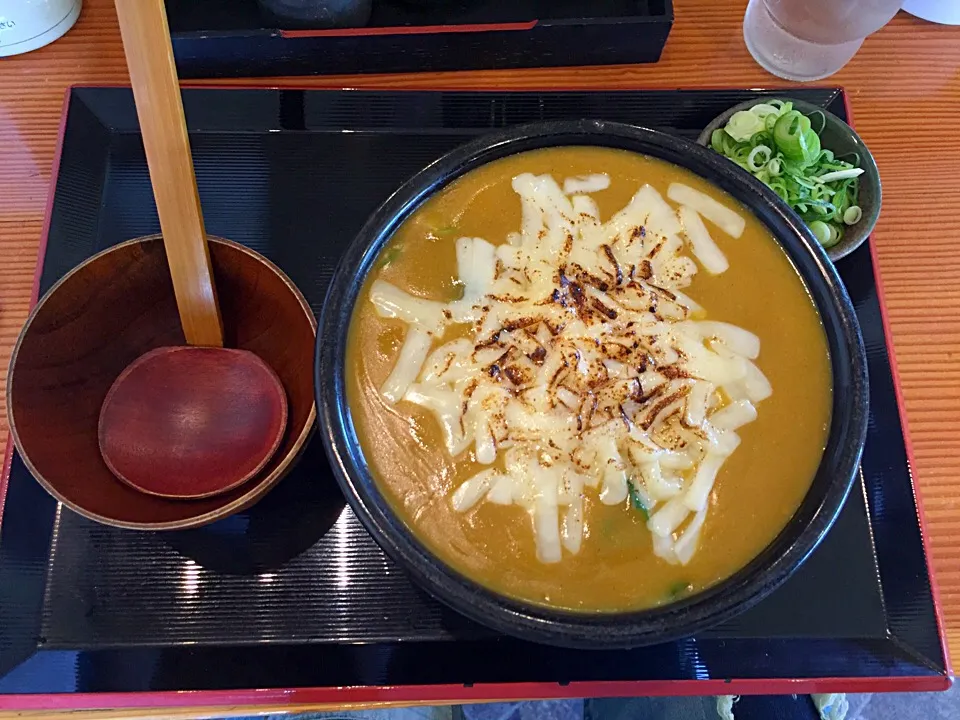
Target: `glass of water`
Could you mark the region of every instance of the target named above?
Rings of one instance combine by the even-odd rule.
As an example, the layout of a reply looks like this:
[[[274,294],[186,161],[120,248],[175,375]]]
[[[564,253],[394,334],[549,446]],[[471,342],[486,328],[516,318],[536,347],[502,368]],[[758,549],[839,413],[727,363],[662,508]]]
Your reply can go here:
[[[744,20],[743,31],[747,47],[757,62],[770,73],[789,80],[802,81],[819,80],[835,73],[853,57],[866,37],[884,26],[899,10],[903,0],[750,0]]]

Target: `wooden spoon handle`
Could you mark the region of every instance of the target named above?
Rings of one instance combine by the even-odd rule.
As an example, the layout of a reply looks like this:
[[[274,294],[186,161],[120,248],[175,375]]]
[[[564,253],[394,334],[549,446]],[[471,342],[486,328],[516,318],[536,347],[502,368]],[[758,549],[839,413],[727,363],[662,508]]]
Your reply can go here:
[[[223,347],[222,329],[185,120],[165,9],[163,0],[115,0],[119,23],[169,266],[184,334],[188,345]]]

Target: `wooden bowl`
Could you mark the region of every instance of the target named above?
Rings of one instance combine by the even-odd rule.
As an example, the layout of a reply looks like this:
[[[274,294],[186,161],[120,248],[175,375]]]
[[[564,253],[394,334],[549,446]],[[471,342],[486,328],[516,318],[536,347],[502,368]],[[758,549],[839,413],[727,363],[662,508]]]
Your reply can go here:
[[[282,271],[257,253],[231,241],[210,237],[210,250],[223,321],[225,346],[253,351],[275,370],[286,391],[289,409],[287,430],[275,455],[254,478],[230,492],[205,499],[175,500],[141,493],[118,480],[103,462],[98,443],[98,419],[103,401],[114,380],[135,358],[157,347],[184,344],[171,281],[160,235],[127,241],[91,257],[58,281],[33,309],[14,348],[7,381],[8,421],[18,451],[35,478],[57,499],[85,517],[113,526],[149,530],[179,529],[204,525],[252,505],[277,483],[296,460],[314,429],[316,414],[311,373],[317,322],[304,297]]]

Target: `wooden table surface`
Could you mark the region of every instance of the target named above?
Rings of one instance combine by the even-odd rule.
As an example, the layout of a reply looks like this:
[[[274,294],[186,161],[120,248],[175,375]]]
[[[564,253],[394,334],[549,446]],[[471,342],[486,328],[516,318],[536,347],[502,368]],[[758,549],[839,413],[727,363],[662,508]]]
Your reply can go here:
[[[857,129],[876,157],[884,185],[884,205],[875,236],[916,462],[915,472],[924,505],[937,580],[953,657],[960,657],[960,365],[960,172],[960,28],[933,25],[901,13],[888,26],[867,40],[853,62],[824,84],[845,86],[851,97]],[[125,83],[127,76],[112,0],[86,0],[78,25],[57,43],[32,53],[0,61],[0,145],[4,150],[0,174],[0,380],[4,384],[11,347],[27,314],[63,96],[67,85]],[[742,40],[741,23],[746,0],[675,0],[676,22],[660,63],[649,65],[404,75],[335,76],[262,80],[272,85],[373,88],[572,88],[784,87],[789,84],[765,73],[750,57]],[[3,407],[0,443],[8,435]]]

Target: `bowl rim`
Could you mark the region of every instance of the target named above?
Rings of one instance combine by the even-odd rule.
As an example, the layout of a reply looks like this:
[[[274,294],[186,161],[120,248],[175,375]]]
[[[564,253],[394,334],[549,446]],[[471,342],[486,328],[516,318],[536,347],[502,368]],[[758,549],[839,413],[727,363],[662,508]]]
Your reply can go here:
[[[595,120],[543,122],[511,128],[480,137],[446,154],[406,182],[374,212],[343,255],[331,281],[321,315],[314,378],[322,438],[335,476],[353,510],[379,545],[430,593],[465,616],[507,634],[556,645],[581,648],[622,648],[662,642],[684,636],[724,620],[753,605],[780,585],[813,551],[837,517],[853,485],[867,431],[867,378],[864,346],[852,304],[832,263],[801,220],[768,188],[747,173],[733,173],[734,166],[714,152],[683,139],[643,127]],[[834,381],[834,404],[828,441],[813,483],[793,519],[757,557],[729,578],[687,598],[653,608],[628,612],[586,613],[553,609],[498,594],[455,570],[431,552],[399,518],[377,486],[365,462],[345,395],[345,345],[352,315],[361,288],[382,247],[399,226],[434,192],[472,169],[502,157],[537,148],[571,145],[617,147],[656,157],[684,167],[720,187],[753,212],[769,228],[803,278],[821,316],[827,336]],[[822,498],[809,502],[814,485],[823,485]],[[799,531],[792,527],[806,507],[806,516]],[[813,276],[808,279],[797,265]]]
[[[851,139],[860,149],[861,165],[866,171],[862,176],[868,178],[875,191],[875,199],[869,213],[864,213],[865,223],[856,229],[852,243],[845,240],[851,233],[835,245],[825,250],[832,261],[840,260],[853,252],[869,239],[878,221],[882,204],[882,183],[877,165],[872,153],[854,128],[848,123],[827,109],[805,100],[790,97],[785,93],[774,98],[769,96],[759,96],[732,106],[712,119],[701,132],[696,143],[711,150],[710,142],[713,131],[721,127],[735,112],[748,109],[765,100],[780,99],[793,103],[794,107],[806,115],[816,112],[823,113],[826,123],[832,124]]]
[[[89,510],[67,498],[39,472],[22,445],[17,428],[13,403],[11,401],[15,367],[21,345],[45,302],[66,282],[106,255],[135,244],[162,241],[162,234],[158,233],[126,240],[96,253],[71,269],[55,282],[33,306],[15,342],[10,359],[5,390],[7,401],[7,419],[11,437],[19,455],[30,473],[45,490],[59,502],[82,516],[106,525],[126,529],[155,531],[166,530],[178,530],[199,527],[249,507],[279,482],[297,459],[316,429],[317,407],[315,398],[303,428],[281,464],[271,473],[262,479],[251,478],[247,483],[252,483],[248,491],[231,502],[199,515],[195,515],[185,519],[155,523],[132,522],[104,516]],[[237,242],[208,234],[207,241],[235,249],[262,263],[278,276],[296,298],[311,324],[316,338],[318,322],[304,295],[281,269],[262,255]],[[190,500],[178,501],[187,504]]]

